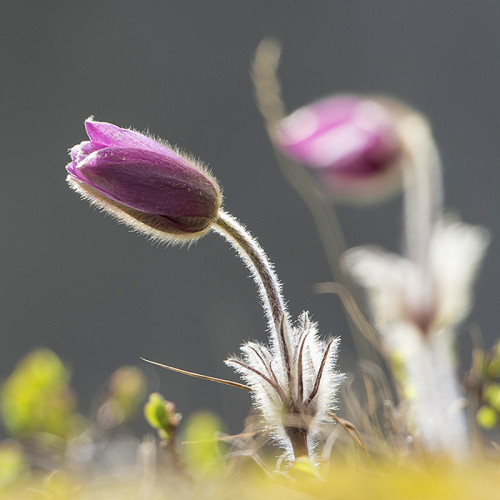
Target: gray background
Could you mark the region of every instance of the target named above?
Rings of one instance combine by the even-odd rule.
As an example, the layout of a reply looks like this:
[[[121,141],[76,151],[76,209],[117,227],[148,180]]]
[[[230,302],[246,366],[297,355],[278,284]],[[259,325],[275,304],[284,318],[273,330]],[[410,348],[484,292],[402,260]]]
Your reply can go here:
[[[324,334],[343,334],[341,369],[356,370],[353,348],[341,309],[333,296],[315,296],[311,285],[331,277],[308,211],[280,175],[253,99],[248,64],[262,36],[276,35],[286,47],[281,70],[289,110],[329,93],[343,90],[387,92],[413,103],[431,118],[445,164],[446,199],[468,222],[484,224],[494,236],[478,285],[476,303],[471,319],[479,324],[489,345],[498,334],[498,237],[500,230],[498,217],[500,84],[499,36],[500,8],[499,1],[352,1],[259,0],[107,1],[0,0],[0,89],[1,243],[0,280],[2,324],[0,358],[0,378],[7,375],[21,356],[38,345],[52,348],[73,367],[73,379],[84,409],[105,377],[123,363],[140,364],[139,355],[184,368],[224,377],[234,377],[221,361],[247,338],[265,339],[265,325],[252,281],[224,241],[211,234],[190,249],[156,247],[95,211],[66,187],[64,166],[68,161],[67,148],[85,139],[83,120],[92,113],[98,119],[154,132],[207,161],[225,189],[225,206],[253,231],[276,264],[293,316],[309,308]],[[247,393],[147,367],[153,385],[187,414],[198,408],[216,409],[232,432],[238,431],[250,405]],[[340,208],[340,214],[350,245],[375,242],[397,250],[401,224],[400,199],[370,210]],[[466,360],[468,343],[463,334]]]

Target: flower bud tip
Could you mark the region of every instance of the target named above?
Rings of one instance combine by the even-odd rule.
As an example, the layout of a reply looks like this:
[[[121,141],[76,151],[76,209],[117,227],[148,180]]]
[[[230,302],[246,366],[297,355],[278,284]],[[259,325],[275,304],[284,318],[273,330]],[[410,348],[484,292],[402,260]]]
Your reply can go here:
[[[213,221],[217,218],[222,199],[221,191],[216,181],[198,162],[143,134],[129,129],[123,129],[109,123],[95,121],[87,119],[85,125],[89,139],[71,148],[70,155],[72,160],[66,167],[70,186],[91,202],[134,229],[169,243],[196,239],[207,233]]]

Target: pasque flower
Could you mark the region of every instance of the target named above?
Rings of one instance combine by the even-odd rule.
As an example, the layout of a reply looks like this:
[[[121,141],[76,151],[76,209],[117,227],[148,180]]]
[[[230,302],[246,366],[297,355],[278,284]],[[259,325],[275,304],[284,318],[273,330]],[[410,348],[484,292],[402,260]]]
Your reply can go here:
[[[483,227],[469,225],[444,212],[442,204],[441,165],[438,152],[427,119],[415,112],[408,114],[399,127],[410,160],[403,170],[405,219],[404,224],[404,250],[401,256],[375,247],[360,247],[349,250],[343,259],[346,269],[366,291],[375,324],[391,357],[404,366],[404,375],[401,381],[410,408],[410,424],[414,435],[427,451],[449,454],[460,457],[470,453],[470,440],[462,402],[462,393],[458,381],[454,347],[458,328],[470,311],[472,300],[472,287],[489,241],[488,233]]]
[[[90,201],[137,230],[166,241],[188,240],[200,237],[208,231],[211,224],[217,217],[221,202],[221,193],[216,181],[198,162],[183,156],[169,147],[145,135],[132,130],[120,128],[112,124],[87,119],[85,126],[89,139],[70,149],[72,161],[67,166],[69,185]]]
[[[229,241],[250,270],[257,285],[268,324],[271,339],[270,348],[256,343],[247,343],[242,347],[243,359],[231,358],[226,362],[237,370],[250,385],[245,385],[188,372],[163,365],[176,371],[246,389],[252,392],[256,404],[262,411],[266,426],[288,451],[290,456],[309,456],[316,435],[321,429],[321,423],[331,420],[328,412],[333,409],[336,393],[342,376],[335,371],[338,341],[334,339],[326,343],[317,338],[316,328],[305,313],[294,327],[290,322],[280,284],[273,267],[260,245],[236,219],[222,209],[220,190],[214,178],[195,162],[182,156],[168,147],[138,132],[117,127],[111,124],[87,120],[85,124],[90,141],[85,141],[71,149],[72,162],[66,167],[70,186],[96,204],[132,227],[162,240],[175,241],[197,238],[212,229]]]
[[[404,150],[396,130],[397,122],[396,108],[387,99],[364,97],[352,95],[339,95],[326,98],[301,108],[274,124],[272,136],[275,144],[281,152],[296,162],[309,166],[320,179],[326,191],[341,199],[364,202],[390,194],[399,186],[401,177],[400,168]]]

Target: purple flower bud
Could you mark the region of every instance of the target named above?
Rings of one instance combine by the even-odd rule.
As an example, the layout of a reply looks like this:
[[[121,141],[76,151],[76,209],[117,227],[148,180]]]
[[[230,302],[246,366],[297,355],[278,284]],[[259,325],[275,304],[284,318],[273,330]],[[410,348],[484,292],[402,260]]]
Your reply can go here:
[[[187,159],[160,143],[140,133],[103,122],[95,122],[90,119],[84,123],[90,141],[84,141],[70,150],[72,161],[66,168],[69,174],[68,181],[71,187],[95,204],[135,228],[161,239],[190,239],[197,238],[206,233],[217,216],[221,203],[221,193],[216,181],[206,170],[193,160]]]
[[[346,95],[327,98],[302,108],[280,121],[275,129],[273,138],[276,145],[285,155],[295,161],[309,166],[317,175],[326,191],[337,198],[353,201],[371,201],[384,197],[397,189],[400,184],[400,175],[399,166],[402,149],[396,130],[396,118],[388,103],[378,100]]]

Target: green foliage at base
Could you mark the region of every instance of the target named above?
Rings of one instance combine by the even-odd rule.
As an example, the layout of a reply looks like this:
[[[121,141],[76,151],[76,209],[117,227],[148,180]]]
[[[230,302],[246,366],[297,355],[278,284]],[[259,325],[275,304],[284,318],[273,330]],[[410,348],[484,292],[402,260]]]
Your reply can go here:
[[[500,490],[500,457],[471,462],[453,463],[434,457],[410,458],[375,450],[374,465],[354,444],[340,453],[333,449],[331,457],[319,466],[307,459],[300,459],[289,465],[276,459],[276,449],[263,448],[262,436],[253,441],[255,432],[248,432],[232,438],[224,435],[222,423],[216,415],[202,411],[189,416],[183,428],[178,429],[181,419],[172,402],[166,401],[159,393],[153,393],[144,407],[147,420],[159,436],[137,439],[125,425],[144,403],[146,383],[141,371],[134,367],[123,367],[113,372],[99,397],[94,415],[84,419],[76,412],[76,400],[69,386],[69,370],[53,352],[42,349],[30,354],[21,361],[1,389],[1,415],[10,438],[0,442],[0,500],[62,499],[81,500],[133,499],[218,500],[253,500],[257,498],[283,500],[331,499],[336,500],[445,500],[496,499]],[[492,427],[496,412],[491,413],[489,404],[477,413],[483,427]],[[495,405],[497,393],[490,389],[490,404]],[[177,440],[177,429],[183,438]]]
[[[78,421],[78,417],[75,411],[75,398],[69,386],[70,374],[57,355],[47,349],[40,349],[33,352],[18,363],[14,371],[5,383],[1,392],[1,414],[5,425],[10,434],[14,436],[25,436],[33,432],[44,433],[63,438],[73,432]]]

